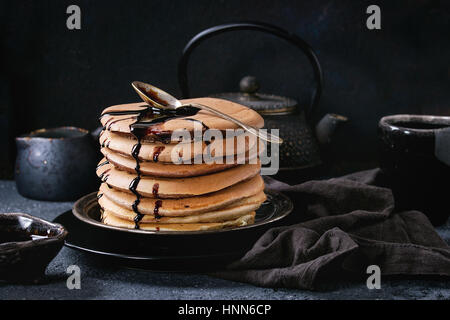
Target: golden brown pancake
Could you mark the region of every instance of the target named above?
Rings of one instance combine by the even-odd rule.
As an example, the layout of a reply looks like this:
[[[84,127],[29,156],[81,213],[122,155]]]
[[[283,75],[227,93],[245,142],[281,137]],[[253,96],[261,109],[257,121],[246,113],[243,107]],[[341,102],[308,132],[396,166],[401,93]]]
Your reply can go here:
[[[226,138],[224,134],[224,139],[222,145],[210,145],[211,149],[207,149],[208,145],[204,142],[195,144],[192,142],[189,149],[184,148],[185,144],[177,143],[164,144],[160,142],[154,142],[142,141],[138,157],[140,160],[149,161],[156,161],[164,163],[173,163],[172,158],[172,154],[176,155],[178,159],[185,161],[195,158],[212,150],[211,153],[212,158],[216,156],[216,149],[218,152],[217,156],[222,155],[230,156],[238,154],[244,154],[253,148],[257,148],[257,139],[252,139],[246,138],[245,143],[241,142],[240,138]],[[130,134],[124,134],[107,131],[102,131],[99,139],[100,145],[122,155],[131,156],[133,148],[137,143],[137,139]],[[234,148],[231,150],[227,150],[227,144]]]
[[[200,110],[197,114],[180,118],[172,119],[152,126],[152,130],[156,132],[172,132],[176,130],[185,129],[192,132],[198,120],[208,128],[222,130],[239,128],[239,126],[231,122],[204,110]],[[204,104],[240,120],[244,123],[258,128],[262,128],[264,124],[264,120],[256,111],[233,102],[221,99],[213,98],[197,98],[193,99],[180,100],[183,104],[196,103]],[[146,108],[145,103],[134,103],[117,105],[106,108],[102,113],[106,115],[101,117],[100,121],[109,131],[126,133],[130,133],[130,125],[136,121],[136,117],[128,115],[108,115],[108,112],[120,111],[139,110]],[[192,119],[196,121],[186,121],[185,118]],[[143,117],[142,121],[147,120]]]
[[[258,209],[263,201],[267,198],[262,190],[260,193],[237,201],[228,206],[221,208],[217,210],[193,215],[177,217],[155,217],[155,215],[144,215],[139,223],[203,223],[222,222],[235,219]],[[98,202],[102,209],[114,215],[115,217],[133,222],[137,213],[119,206],[104,196],[101,196]],[[161,200],[162,204],[160,208],[164,207],[164,201]]]
[[[138,184],[136,189],[139,194],[145,197],[176,198],[196,196],[215,192],[224,189],[237,183],[252,178],[260,172],[261,165],[258,159],[258,164],[247,164],[241,165],[222,171],[202,176],[183,178],[163,178],[146,176],[142,176]],[[98,167],[96,172],[102,181],[115,188],[129,193],[129,187],[131,183],[138,175],[119,170],[112,165],[107,163]],[[104,163],[102,159],[99,164]]]
[[[196,231],[213,230],[229,228],[243,226],[254,223],[255,212],[251,212],[247,214],[236,219],[223,222],[203,223],[188,223],[184,224],[170,223],[171,224],[163,223],[143,223],[139,224],[139,229],[143,230],[160,231]],[[102,220],[105,224],[113,226],[131,229],[135,229],[135,224],[134,222],[118,218],[109,212],[105,210],[102,215]]]
[[[151,176],[173,178],[177,178],[198,176],[212,173],[224,170],[238,165],[236,159],[228,161],[224,161],[224,163],[219,163],[181,164],[161,163],[159,162],[143,161],[139,163],[141,173],[145,175]],[[102,148],[101,151],[108,161],[117,168],[131,173],[135,173],[136,163],[135,159],[117,153],[107,148]],[[247,155],[243,157],[244,163],[257,163],[256,153],[251,160]]]
[[[145,175],[161,177],[176,178],[196,176],[203,175],[220,171],[233,167],[238,165],[233,163],[229,164],[225,163],[221,164],[208,164],[204,163],[200,164],[176,164],[145,161],[140,162],[140,171]],[[102,148],[101,151],[108,161],[117,168],[128,172],[135,173],[136,162],[133,158],[124,156],[114,152],[107,148]]]
[[[166,199],[162,200],[162,205],[159,209],[158,214],[162,216],[172,217],[193,215],[216,210],[220,208],[228,206],[238,201],[255,195],[264,191],[264,182],[261,176],[258,175],[248,180],[241,182],[224,189],[210,194],[193,197],[174,199]],[[103,183],[100,188],[100,193],[105,197],[112,201],[117,205],[128,210],[132,210],[132,206],[136,199],[135,195],[117,190]],[[149,215],[153,214],[157,199],[144,197],[140,199],[138,207],[141,214]]]

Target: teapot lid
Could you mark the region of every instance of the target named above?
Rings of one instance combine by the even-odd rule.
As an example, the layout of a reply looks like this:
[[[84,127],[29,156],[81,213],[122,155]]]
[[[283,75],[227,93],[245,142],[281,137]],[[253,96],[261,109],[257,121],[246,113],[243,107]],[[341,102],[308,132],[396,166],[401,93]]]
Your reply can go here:
[[[220,98],[241,104],[251,108],[261,114],[266,115],[270,114],[273,115],[281,115],[294,113],[297,106],[297,101],[293,99],[285,97],[270,94],[256,93],[260,87],[258,82],[254,76],[247,76],[240,80],[240,92],[230,93],[224,93],[211,95],[211,97]]]

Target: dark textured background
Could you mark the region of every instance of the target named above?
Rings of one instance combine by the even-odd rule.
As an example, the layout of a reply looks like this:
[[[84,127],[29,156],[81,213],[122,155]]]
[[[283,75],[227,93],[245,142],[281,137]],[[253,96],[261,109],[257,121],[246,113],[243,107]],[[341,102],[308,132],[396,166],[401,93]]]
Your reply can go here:
[[[13,137],[38,128],[71,125],[92,129],[98,126],[97,118],[101,110],[108,105],[139,101],[129,84],[133,80],[140,80],[154,84],[179,96],[176,68],[182,49],[189,39],[198,32],[213,25],[240,20],[257,20],[274,24],[294,32],[308,42],[316,51],[324,69],[325,79],[324,92],[317,115],[332,111],[348,116],[350,120],[337,137],[333,152],[336,158],[372,163],[376,156],[376,126],[380,116],[398,113],[418,113],[450,115],[450,41],[450,4],[445,1],[270,1],[266,0],[252,1],[93,1],[59,0],[11,1],[1,0],[0,5],[0,49],[2,55],[0,73],[0,144],[5,146],[0,154],[0,166],[3,175],[10,170],[14,157]],[[269,35],[245,31],[221,35],[203,44],[193,54],[189,68],[193,96],[237,90],[240,77],[250,74],[258,77],[264,92],[291,96],[306,104],[314,85],[311,69],[304,57],[286,43]],[[82,30],[72,32],[66,28],[66,7],[71,4],[80,5],[82,12]],[[382,30],[371,31],[366,28],[366,7],[371,4],[379,4],[382,12]]]

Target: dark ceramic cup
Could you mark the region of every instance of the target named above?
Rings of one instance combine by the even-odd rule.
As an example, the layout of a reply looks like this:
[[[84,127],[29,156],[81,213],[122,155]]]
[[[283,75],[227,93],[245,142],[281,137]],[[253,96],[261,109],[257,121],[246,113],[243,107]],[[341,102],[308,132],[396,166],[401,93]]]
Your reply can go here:
[[[383,117],[379,122],[380,156],[380,165],[388,184],[392,188],[395,198],[397,209],[416,209],[425,213],[434,225],[442,224],[447,220],[450,210],[448,203],[450,178],[450,117],[421,115],[394,115]]]
[[[15,171],[15,178],[18,191],[23,196],[37,200],[68,201],[75,200],[86,194],[95,190],[98,186],[95,170],[96,164],[100,160],[94,139],[87,130],[73,127],[61,127],[50,129],[41,129],[16,138],[17,152]]]

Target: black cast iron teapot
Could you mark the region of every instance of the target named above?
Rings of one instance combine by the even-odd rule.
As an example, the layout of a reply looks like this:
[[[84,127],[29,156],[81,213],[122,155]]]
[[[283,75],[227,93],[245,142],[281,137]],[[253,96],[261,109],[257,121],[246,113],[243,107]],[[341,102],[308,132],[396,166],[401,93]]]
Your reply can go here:
[[[178,78],[183,98],[190,98],[188,82],[187,69],[189,58],[193,50],[203,41],[215,35],[231,31],[246,30],[260,31],[274,35],[285,40],[299,48],[307,57],[313,68],[316,83],[316,87],[312,95],[312,100],[309,107],[299,105],[295,99],[269,94],[265,94],[257,92],[260,86],[255,77],[247,76],[240,80],[240,93],[224,93],[210,95],[214,97],[230,100],[249,107],[260,113],[264,117],[266,129],[280,129],[280,135],[284,141],[280,148],[280,166],[281,170],[292,169],[308,169],[318,167],[322,162],[318,145],[326,145],[330,143],[332,135],[340,123],[347,121],[346,117],[335,114],[326,114],[315,126],[313,131],[307,120],[318,105],[322,90],[323,76],[321,67],[316,55],[310,46],[303,40],[297,36],[273,25],[256,22],[240,22],[220,25],[204,30],[193,37],[184,48],[178,67]]]

